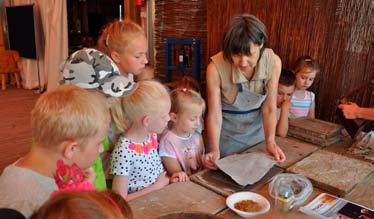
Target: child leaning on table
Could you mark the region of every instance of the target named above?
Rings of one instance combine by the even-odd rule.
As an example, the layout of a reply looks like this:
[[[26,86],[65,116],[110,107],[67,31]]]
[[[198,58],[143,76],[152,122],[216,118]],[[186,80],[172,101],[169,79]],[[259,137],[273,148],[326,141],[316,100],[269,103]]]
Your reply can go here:
[[[33,143],[29,152],[24,156],[9,166],[5,168],[0,178],[0,208],[11,208],[19,211],[27,218],[45,202],[57,187],[53,178],[57,168],[57,161],[63,161],[69,165],[75,164],[80,168],[86,170],[86,179],[92,183],[94,176],[90,168],[98,156],[103,150],[102,142],[105,136],[110,120],[109,111],[104,99],[95,93],[87,91],[73,85],[63,85],[53,90],[42,94],[36,103],[31,113],[31,124]]]
[[[277,120],[276,133],[278,136],[285,137],[287,136],[288,129],[289,111],[292,106],[291,101],[292,96],[295,89],[295,76],[293,72],[285,69],[282,69],[278,85],[277,98]]]
[[[169,129],[164,132],[161,138],[159,152],[165,167],[169,175],[171,175],[173,179],[176,177],[177,181],[182,182],[189,180],[189,176],[202,168],[202,157],[204,153],[204,145],[201,133],[199,130],[201,128],[202,118],[205,108],[205,102],[198,92],[188,88],[178,87],[171,91],[171,105]]]
[[[125,97],[121,97],[111,108],[112,118],[118,129],[122,133],[116,145],[111,157],[111,168],[110,173],[114,175],[112,189],[127,200],[131,200],[139,197],[161,188],[169,184],[169,178],[164,169],[157,150],[158,148],[157,134],[162,133],[170,119],[169,114],[171,104],[169,93],[163,85],[155,81],[142,81],[137,83],[132,93]]]
[[[315,118],[315,94],[311,91],[306,90],[311,86],[314,81],[316,76],[320,71],[320,67],[318,63],[313,59],[309,56],[302,56],[297,59],[296,64],[294,71],[296,79],[295,86],[295,90],[291,100],[292,106],[290,109],[290,118],[296,118],[300,117]]]

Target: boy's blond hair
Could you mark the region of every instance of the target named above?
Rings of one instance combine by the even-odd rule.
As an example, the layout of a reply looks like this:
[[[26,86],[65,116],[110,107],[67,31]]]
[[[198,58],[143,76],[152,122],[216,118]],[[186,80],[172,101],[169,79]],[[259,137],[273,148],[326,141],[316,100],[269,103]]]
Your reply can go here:
[[[170,99],[169,93],[165,87],[160,83],[156,81],[148,80],[150,81],[141,81],[137,83],[135,88],[133,92],[127,96],[122,97],[118,99],[116,103],[111,107],[111,112],[112,118],[117,128],[120,132],[124,132],[130,127],[133,122],[138,120],[142,118],[143,116],[152,114],[159,111],[160,106],[167,103]]]
[[[145,36],[144,30],[137,24],[129,20],[125,20],[121,21],[118,20],[108,24],[104,29],[103,29],[98,41],[98,46],[99,50],[105,53],[106,55],[111,56],[110,54],[113,50],[119,53],[122,53],[124,49],[128,46],[131,41],[141,35]]]
[[[74,85],[62,85],[54,90],[43,94],[37,101],[31,113],[31,119],[32,135],[35,143],[39,146],[55,146],[67,140],[75,140],[82,144],[84,144],[88,138],[94,136],[102,130],[103,126],[108,120],[109,110],[105,101],[104,97],[100,96],[96,93],[85,90]]]

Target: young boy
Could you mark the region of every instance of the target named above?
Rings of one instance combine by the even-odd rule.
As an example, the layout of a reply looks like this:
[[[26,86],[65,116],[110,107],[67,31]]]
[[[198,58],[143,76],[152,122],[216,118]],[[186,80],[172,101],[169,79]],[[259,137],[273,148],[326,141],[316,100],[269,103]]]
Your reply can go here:
[[[285,137],[287,136],[288,128],[288,122],[289,110],[292,105],[290,101],[292,97],[293,93],[295,89],[295,79],[296,81],[295,75],[291,71],[284,69],[282,69],[280,77],[278,86],[277,101],[277,118],[278,120],[276,129],[276,133],[278,136]]]
[[[104,98],[93,92],[88,91],[73,85],[62,85],[54,90],[43,94],[38,100],[31,113],[31,122],[33,142],[29,153],[4,169],[3,173],[0,177],[0,208],[7,208],[14,209],[20,212],[27,218],[45,202],[49,197],[52,191],[57,189],[53,176],[56,171],[56,161],[62,160],[69,165],[76,163],[82,170],[88,170],[103,150],[102,143],[109,125],[110,118],[108,108]],[[92,173],[86,176],[88,181],[93,181],[94,177]]]

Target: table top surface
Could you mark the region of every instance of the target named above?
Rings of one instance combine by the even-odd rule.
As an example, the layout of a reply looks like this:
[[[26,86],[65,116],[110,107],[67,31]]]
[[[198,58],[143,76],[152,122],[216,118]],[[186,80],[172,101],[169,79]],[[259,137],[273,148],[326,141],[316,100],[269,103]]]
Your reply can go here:
[[[226,195],[218,192],[213,189],[201,185],[191,181],[171,184],[158,191],[153,192],[137,199],[129,202],[134,214],[135,219],[140,219],[155,218],[172,213],[181,212],[201,212],[219,216],[221,218],[242,218],[237,215],[226,206]],[[270,211],[265,214],[261,215],[255,218],[273,219],[280,218],[300,219],[315,218],[298,211],[298,206],[286,214],[274,208],[274,199],[268,194],[268,183],[264,183],[259,187],[250,188],[249,191],[258,193],[268,199],[271,205]],[[342,148],[346,148],[346,142],[343,142],[344,146],[339,146],[333,145],[330,147],[324,148],[324,150],[333,151],[342,155]],[[313,193],[309,197],[303,205],[305,205],[315,198],[319,193],[326,192],[321,189],[314,187]],[[373,183],[369,183],[362,183],[357,187],[363,191],[373,193],[370,189],[368,191],[365,185],[370,185]],[[356,193],[350,198],[346,197],[349,200],[357,202]],[[309,156],[309,152],[314,151],[308,149],[308,153],[305,153],[305,156]],[[369,204],[374,203],[374,198],[369,200]],[[373,173],[369,180],[373,181]],[[300,159],[295,160],[295,162]]]

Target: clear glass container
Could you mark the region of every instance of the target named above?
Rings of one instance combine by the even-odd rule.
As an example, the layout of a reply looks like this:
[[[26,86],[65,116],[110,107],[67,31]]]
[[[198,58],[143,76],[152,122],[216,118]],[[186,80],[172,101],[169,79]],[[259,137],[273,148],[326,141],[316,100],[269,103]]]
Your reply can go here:
[[[286,212],[290,211],[293,207],[295,199],[295,196],[291,186],[288,181],[282,180],[281,180],[278,186],[275,199],[275,208],[282,212]]]

